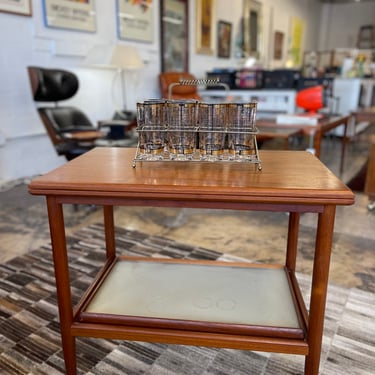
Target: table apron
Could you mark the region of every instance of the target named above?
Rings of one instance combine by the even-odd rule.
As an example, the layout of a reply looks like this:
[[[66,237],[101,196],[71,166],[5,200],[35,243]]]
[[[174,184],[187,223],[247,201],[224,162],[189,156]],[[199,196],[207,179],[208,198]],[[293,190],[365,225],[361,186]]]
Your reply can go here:
[[[169,199],[163,200],[158,199],[134,198],[94,197],[58,196],[56,198],[56,202],[63,204],[83,204],[109,206],[132,206],[155,207],[193,208],[212,209],[244,210],[259,211],[284,212],[303,212],[322,213],[326,204],[308,204],[296,202],[281,203],[263,202],[242,202],[220,201],[197,200],[179,199],[173,200]]]

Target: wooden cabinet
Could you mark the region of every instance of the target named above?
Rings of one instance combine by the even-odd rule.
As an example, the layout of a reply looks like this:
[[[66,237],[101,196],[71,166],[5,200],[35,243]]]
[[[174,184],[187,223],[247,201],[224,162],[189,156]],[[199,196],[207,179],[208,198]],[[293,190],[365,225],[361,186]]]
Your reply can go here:
[[[115,148],[97,148],[53,171],[32,181],[29,186],[29,193],[46,196],[52,242],[64,358],[68,374],[76,374],[75,336],[82,336],[208,346],[298,354],[306,356],[305,374],[318,374],[332,240],[336,205],[349,205],[354,203],[354,194],[314,156],[304,151],[261,151],[262,172],[253,164],[240,163],[140,162],[136,168],[132,167],[135,149]],[[215,209],[258,210],[289,213],[288,237],[286,243],[285,264],[267,264],[229,263],[124,257],[116,255],[113,209],[116,205],[131,206],[185,207]],[[77,306],[73,307],[70,288],[69,269],[62,205],[77,203],[103,205],[106,251],[106,261],[98,275]],[[303,211],[318,215],[315,249],[311,249],[314,259],[310,305],[307,311],[295,274],[300,215]]]

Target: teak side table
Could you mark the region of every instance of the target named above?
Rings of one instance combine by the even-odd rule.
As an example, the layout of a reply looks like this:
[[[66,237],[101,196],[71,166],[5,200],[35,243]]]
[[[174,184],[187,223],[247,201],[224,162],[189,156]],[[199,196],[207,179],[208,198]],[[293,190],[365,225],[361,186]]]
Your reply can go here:
[[[340,174],[343,172],[346,146],[348,140],[347,131],[351,117],[350,115],[340,115],[338,116],[325,116],[320,119],[319,120],[317,125],[296,124],[277,124],[275,119],[263,119],[257,120],[257,126],[260,131],[260,136],[264,132],[271,133],[271,129],[294,129],[298,129],[304,134],[310,137],[310,145],[308,146],[315,150],[315,155],[319,158],[321,154],[321,145],[324,134],[340,126],[344,127],[344,131],[341,143],[340,165],[339,170]],[[275,131],[275,137],[279,136]]]
[[[305,355],[305,374],[318,374],[319,367],[330,258],[336,205],[353,205],[355,195],[315,157],[305,151],[260,151],[263,169],[260,173],[254,164],[227,162],[204,163],[198,162],[140,162],[135,169],[131,166],[136,149],[114,148],[96,148],[51,172],[32,181],[28,187],[31,194],[46,195],[54,260],[62,341],[67,374],[76,374],[75,336],[83,336],[229,348]],[[182,207],[217,209],[258,210],[289,213],[288,237],[286,243],[286,259],[283,265],[267,265],[240,263],[135,258],[116,255],[113,209],[114,205],[135,206]],[[63,204],[93,204],[103,206],[107,261],[77,306],[72,306],[68,261],[63,212]],[[307,311],[295,274],[300,215],[304,211],[318,214],[313,268],[310,307]]]

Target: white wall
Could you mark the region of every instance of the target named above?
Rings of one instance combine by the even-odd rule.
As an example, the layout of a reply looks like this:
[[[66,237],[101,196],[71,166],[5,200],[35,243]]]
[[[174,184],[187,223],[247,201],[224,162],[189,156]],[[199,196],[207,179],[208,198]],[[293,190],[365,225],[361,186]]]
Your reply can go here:
[[[83,66],[84,58],[90,48],[97,44],[111,44],[117,42],[115,1],[96,0],[97,29],[96,33],[88,33],[48,28],[44,26],[41,1],[32,0],[33,16],[29,17],[0,13],[0,182],[43,173],[65,162],[63,158],[57,157],[46,135],[33,103],[26,70],[28,65],[63,68],[77,72],[80,80],[80,89],[77,95],[68,102],[83,109],[94,122],[111,117],[116,107],[111,96],[112,79],[114,72],[96,70]],[[318,45],[318,32],[321,5],[318,0],[259,0],[263,6],[263,42],[263,59],[267,68],[275,65],[270,56],[273,46],[273,32],[280,29],[285,32],[285,53],[289,35],[289,21],[291,16],[297,16],[305,21],[305,49],[316,49]],[[157,77],[160,71],[159,14],[159,1],[154,0],[154,41],[150,43],[136,43],[122,40],[121,43],[135,44],[147,63],[139,78],[138,85],[130,101],[134,108],[136,101],[159,96],[158,81]],[[227,59],[219,59],[214,56],[199,55],[195,54],[195,29],[194,22],[196,17],[195,0],[189,0],[190,71],[198,77],[204,77],[206,71],[216,67],[237,67],[239,63],[234,57]],[[216,19],[233,23],[232,46],[237,32],[242,11],[242,0],[216,0],[217,8]]]
[[[368,25],[373,25],[375,28],[375,3],[372,1],[363,2],[336,4],[323,4],[321,16],[321,25],[318,48],[322,51],[327,51],[336,48],[356,48],[358,33],[361,26]]]

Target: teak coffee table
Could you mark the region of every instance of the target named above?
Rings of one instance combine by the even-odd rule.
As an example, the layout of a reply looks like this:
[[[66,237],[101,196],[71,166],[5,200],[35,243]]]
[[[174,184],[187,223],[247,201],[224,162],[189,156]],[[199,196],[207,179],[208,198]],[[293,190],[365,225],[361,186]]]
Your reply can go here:
[[[67,374],[76,374],[75,336],[82,336],[218,347],[298,354],[305,356],[305,374],[318,374],[319,367],[330,258],[336,205],[353,205],[354,194],[314,156],[305,151],[260,151],[263,171],[259,172],[256,165],[236,162],[138,162],[136,169],[131,166],[136,149],[114,148],[97,148],[32,181],[28,187],[31,194],[46,196],[52,242],[63,350]],[[181,207],[216,209],[257,210],[289,213],[289,220],[285,264],[278,265],[123,257],[116,255],[113,209],[114,205],[133,206]],[[63,212],[63,204],[93,204],[103,206],[106,249],[106,262],[77,306],[72,306],[67,248]],[[307,311],[295,274],[300,214],[304,212],[316,213],[318,217],[315,249],[311,249],[314,260],[310,305]]]

